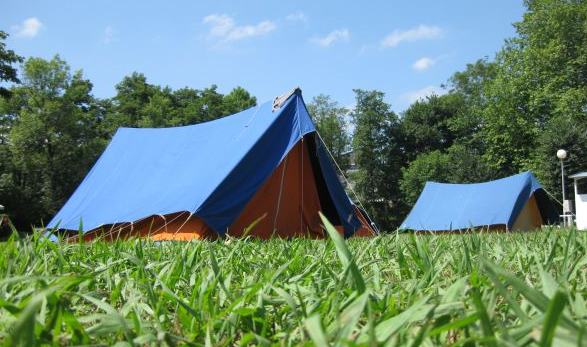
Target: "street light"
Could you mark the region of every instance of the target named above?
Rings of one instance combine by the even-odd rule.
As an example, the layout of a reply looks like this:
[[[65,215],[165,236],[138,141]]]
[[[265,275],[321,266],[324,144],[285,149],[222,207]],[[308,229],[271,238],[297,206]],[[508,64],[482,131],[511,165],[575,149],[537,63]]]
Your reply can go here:
[[[566,199],[565,189],[564,170],[564,159],[566,159],[567,155],[567,151],[563,149],[559,149],[556,154],[559,160],[560,160],[561,168],[561,176],[562,192],[563,206]],[[567,211],[563,211],[564,214]]]
[[[566,159],[567,155],[567,151],[563,149],[559,149],[556,154],[558,159],[560,160],[561,170],[561,184],[562,188],[563,210],[563,215],[564,225],[568,225],[566,220],[567,216],[567,213],[569,209],[568,205],[566,201],[565,187],[564,168],[564,159]]]

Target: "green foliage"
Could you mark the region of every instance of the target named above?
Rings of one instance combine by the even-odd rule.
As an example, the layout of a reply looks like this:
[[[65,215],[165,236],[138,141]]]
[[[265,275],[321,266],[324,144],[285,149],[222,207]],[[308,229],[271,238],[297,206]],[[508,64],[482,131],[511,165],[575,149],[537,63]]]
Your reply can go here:
[[[519,36],[508,41],[496,58],[496,76],[491,82],[486,90],[488,105],[484,112],[484,136],[487,141],[486,159],[498,174],[503,175],[512,173],[535,166],[547,166],[544,157],[536,155],[535,149],[539,145],[538,139],[552,119],[562,117],[584,125],[587,107],[587,1],[541,0],[529,0],[525,2],[527,10],[522,21],[515,24]],[[549,161],[555,159],[553,153]]]
[[[13,50],[7,50],[4,41],[9,35],[5,32],[0,30],[0,82],[8,82],[19,83],[20,81],[17,75],[17,71],[12,65],[23,61],[22,57],[17,55]],[[0,87],[0,97],[8,98],[10,95],[9,90],[1,86]]]
[[[535,117],[531,112],[524,97],[525,93],[518,80],[511,79],[507,67],[503,65],[500,68],[500,75],[494,79],[491,85],[487,88],[491,101],[484,110],[483,118],[485,125],[482,130],[486,145],[485,160],[495,172],[497,176],[504,177],[528,169],[531,161],[531,154],[537,143],[538,130]]]
[[[241,87],[236,87],[228,94],[223,97],[223,114],[226,115],[234,114],[244,110],[248,109],[257,105],[256,97],[250,95],[250,93]]]
[[[438,150],[420,155],[415,160],[411,161],[408,167],[403,170],[402,174],[402,179],[400,183],[400,188],[406,203],[409,205],[414,205],[427,181],[449,182],[451,177],[453,164],[450,157]]]
[[[462,98],[463,104],[459,104],[449,121],[451,130],[455,133],[457,143],[468,148],[473,152],[479,154],[484,153],[486,148],[486,142],[483,135],[483,127],[484,123],[483,112],[489,103],[487,89],[495,77],[497,68],[497,64],[483,59],[471,64],[467,64],[466,70],[457,72],[450,78],[448,87],[450,95],[458,95],[458,98]]]
[[[112,135],[118,127],[164,127],[190,125],[213,120],[227,115],[236,113],[256,105],[256,98],[251,96],[247,91],[240,87],[235,88],[228,95],[222,95],[216,91],[217,87],[214,85],[203,90],[198,90],[185,87],[177,90],[150,84],[142,73],[133,72],[130,76],[126,76],[116,87],[117,93],[112,102],[112,106],[104,121],[103,129],[105,133]]]
[[[535,150],[535,158],[532,169],[536,174],[540,181],[550,193],[554,195],[558,200],[562,201],[561,184],[561,177],[560,162],[556,159],[555,154],[557,150],[562,148],[568,151],[567,159],[564,162],[566,175],[585,171],[587,167],[585,160],[587,157],[587,123],[576,122],[569,117],[554,117],[548,122],[543,131],[539,134],[537,147]],[[566,179],[566,190],[567,198],[572,197],[573,187],[573,183],[571,179]]]
[[[467,64],[465,70],[456,72],[449,80],[449,84],[450,92],[459,94],[463,96],[467,104],[471,106],[481,106],[487,104],[486,94],[485,90],[487,85],[495,77],[497,66],[495,62],[490,62],[486,59],[481,59],[471,64]]]
[[[311,103],[307,105],[308,110],[316,127],[318,132],[334,158],[342,170],[347,170],[349,163],[349,157],[347,153],[350,148],[350,136],[347,132],[347,127],[345,117],[349,112],[347,109],[339,107],[337,103],[332,101],[329,95],[320,94],[314,97]]]
[[[402,170],[402,177],[400,183],[400,187],[405,203],[411,206],[415,203],[423,188],[427,181],[432,181],[450,183],[469,183],[485,181],[492,177],[491,172],[485,164],[480,156],[473,153],[463,146],[458,145],[454,145],[445,152],[438,150],[422,154],[414,160],[410,162],[408,166]]]
[[[359,345],[432,346],[446,345],[547,346],[579,346],[587,344],[586,278],[583,271],[587,260],[587,233],[555,228],[529,233],[446,235],[393,235],[343,240],[328,222],[324,222],[332,240],[270,240],[232,239],[228,242],[154,242],[139,240],[81,243],[54,243],[35,234],[29,241],[12,238],[0,246],[0,343],[4,345],[198,345],[222,346],[247,345],[324,345],[355,346]]]
[[[11,89],[12,99],[3,102],[1,112],[3,120],[10,123],[2,151],[3,158],[11,158],[0,176],[0,190],[3,194],[4,203],[9,206],[13,220],[19,225],[39,222],[41,218],[47,218],[56,212],[76,187],[103,148],[105,143],[94,130],[102,115],[91,94],[92,84],[82,76],[81,70],[71,74],[68,64],[57,56],[49,61],[38,58],[28,58],[23,67],[22,84]]]
[[[384,94],[376,91],[365,91],[356,89],[356,106],[351,115],[355,127],[353,136],[352,145],[358,170],[353,175],[359,195],[367,211],[383,230],[390,230],[400,222],[398,218],[404,206],[401,202],[397,183],[401,174],[400,170],[404,161],[404,155],[401,149],[401,129],[398,116],[390,109],[390,105],[383,100]]]
[[[432,95],[424,100],[420,100],[411,105],[403,114],[401,124],[405,143],[404,148],[407,156],[412,160],[420,153],[430,152],[436,150],[445,150],[451,147],[456,141],[460,142],[464,139],[468,138],[472,133],[472,129],[465,129],[463,125],[459,122],[465,110],[464,98],[462,94],[458,93],[453,93],[441,96]]]

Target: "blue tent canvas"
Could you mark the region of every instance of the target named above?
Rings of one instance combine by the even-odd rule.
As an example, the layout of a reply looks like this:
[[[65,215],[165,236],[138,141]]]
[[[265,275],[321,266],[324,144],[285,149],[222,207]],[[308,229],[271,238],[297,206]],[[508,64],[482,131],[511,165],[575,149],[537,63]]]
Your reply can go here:
[[[544,190],[531,172],[524,172],[516,175],[489,182],[470,184],[454,184],[427,182],[420,196],[410,213],[399,228],[420,231],[452,231],[465,230],[475,227],[488,227],[492,229],[513,230],[529,230],[538,228],[542,225],[556,222],[558,217],[553,205]]]
[[[153,129],[120,128],[94,166],[67,202],[49,223],[47,227],[76,231],[81,228],[88,238],[103,235],[147,235],[156,239],[184,239],[223,236],[228,232],[232,235],[240,235],[252,224],[251,235],[262,237],[309,235],[315,237],[323,236],[317,211],[322,211],[346,237],[362,232],[372,232],[344,190],[332,166],[324,145],[317,135],[299,88],[273,101],[214,121],[189,126]]]

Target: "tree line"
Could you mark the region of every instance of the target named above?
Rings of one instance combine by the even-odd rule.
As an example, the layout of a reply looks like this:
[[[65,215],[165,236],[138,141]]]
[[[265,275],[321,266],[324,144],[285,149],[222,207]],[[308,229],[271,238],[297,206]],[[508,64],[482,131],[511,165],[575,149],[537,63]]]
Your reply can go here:
[[[320,134],[343,170],[349,168],[349,153],[351,149],[357,169],[347,172],[365,208],[383,230],[393,230],[401,223],[428,180],[455,183],[470,183],[500,178],[531,169],[548,191],[560,200],[560,167],[555,155],[557,149],[563,148],[570,152],[565,164],[569,173],[587,170],[587,2],[583,0],[525,0],[526,11],[521,21],[514,24],[517,35],[507,40],[492,59],[484,58],[467,65],[463,71],[456,72],[443,86],[446,93],[419,100],[399,114],[393,111],[382,91],[354,89],[356,106],[351,110],[341,107],[327,95],[321,94],[313,98],[308,107]],[[79,71],[71,71],[69,65],[58,56],[50,60],[35,58],[24,59],[5,46],[6,33],[0,31],[0,80],[11,84],[10,88],[0,88],[0,202],[8,207],[15,224],[21,228],[48,220],[73,192],[103,150],[118,127],[163,127],[195,124],[215,119],[255,106],[258,100],[240,86],[223,96],[214,86],[200,90],[189,88],[174,89],[151,84],[143,74],[133,72],[116,85],[116,96],[104,100],[92,95],[92,83]],[[22,64],[19,75],[16,64]]]

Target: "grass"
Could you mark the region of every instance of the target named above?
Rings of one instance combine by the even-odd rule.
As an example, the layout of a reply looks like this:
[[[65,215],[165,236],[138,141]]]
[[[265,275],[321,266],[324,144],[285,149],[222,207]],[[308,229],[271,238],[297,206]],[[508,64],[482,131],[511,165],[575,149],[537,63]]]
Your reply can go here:
[[[351,345],[429,346],[444,345],[467,346],[587,346],[587,234],[570,229],[546,228],[539,232],[503,234],[437,235],[393,235],[343,240],[332,229],[330,240],[274,240],[264,241],[233,239],[228,242],[157,243],[139,240],[65,244],[55,244],[36,235],[30,240],[11,239],[0,245],[0,342],[6,345],[115,345],[119,346],[174,345],[229,346],[236,345]]]

